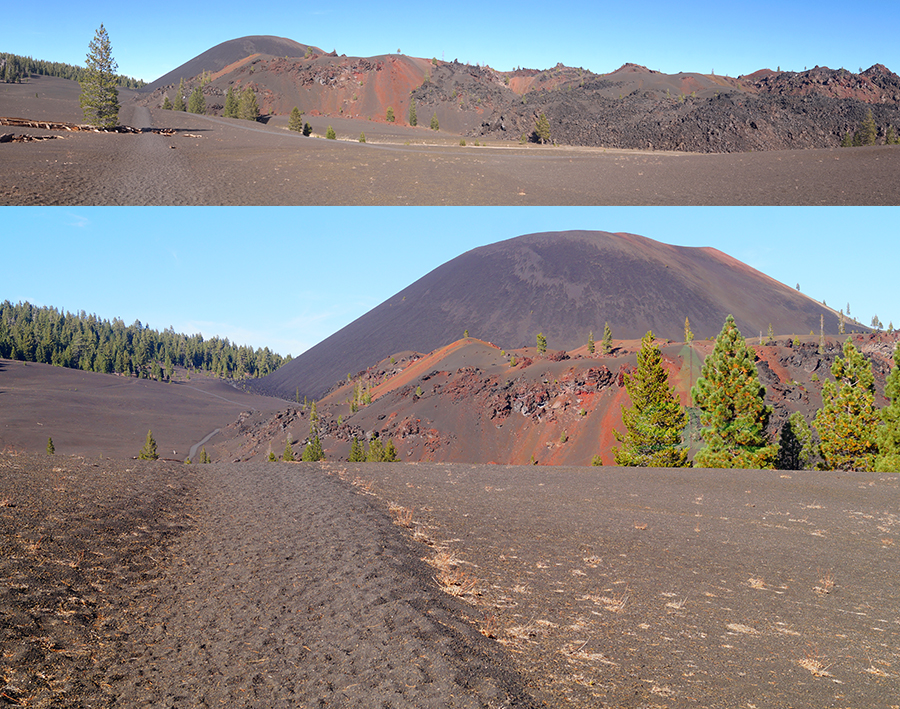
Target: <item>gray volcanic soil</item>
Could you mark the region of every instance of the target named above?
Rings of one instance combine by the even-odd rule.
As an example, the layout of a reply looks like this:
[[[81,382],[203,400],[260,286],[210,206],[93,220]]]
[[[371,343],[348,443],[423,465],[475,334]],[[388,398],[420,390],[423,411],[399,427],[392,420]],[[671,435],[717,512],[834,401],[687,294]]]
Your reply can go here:
[[[138,135],[59,133],[60,139],[31,143],[8,143],[1,146],[4,168],[0,176],[0,204],[108,204],[413,205],[744,204],[896,204],[900,188],[900,148],[893,146],[709,155],[536,146],[458,146],[458,137],[421,127],[398,132],[365,120],[310,118],[316,135],[322,135],[332,123],[340,140],[330,141],[287,133],[279,119],[269,125],[138,107],[123,93],[120,121],[143,128],[174,128],[178,132],[171,138],[147,132]],[[77,94],[42,76],[23,85],[0,85],[0,115],[77,121]],[[32,135],[50,135],[51,130],[15,129]],[[368,143],[357,143],[360,132],[366,132]]]
[[[410,529],[447,553],[477,587],[466,597],[482,615],[481,627],[513,652],[514,664],[549,705],[585,707],[895,707],[900,693],[900,595],[893,574],[900,560],[900,485],[895,474],[852,473],[410,464],[330,464],[326,466],[396,506],[411,510]]]
[[[643,707],[893,707],[900,687],[900,598],[892,570],[897,569],[900,491],[897,475],[759,471],[660,470],[443,465],[243,463],[183,467],[171,463],[2,454],[0,458],[0,639],[0,706],[267,706],[498,707],[502,706]]]
[[[502,648],[484,637],[466,619],[466,606],[436,589],[428,569],[382,511],[347,485],[314,467],[284,464],[182,466],[158,462],[94,461],[71,457],[0,456],[0,543],[3,549],[0,591],[0,706],[68,707],[311,706],[358,707],[536,707]]]

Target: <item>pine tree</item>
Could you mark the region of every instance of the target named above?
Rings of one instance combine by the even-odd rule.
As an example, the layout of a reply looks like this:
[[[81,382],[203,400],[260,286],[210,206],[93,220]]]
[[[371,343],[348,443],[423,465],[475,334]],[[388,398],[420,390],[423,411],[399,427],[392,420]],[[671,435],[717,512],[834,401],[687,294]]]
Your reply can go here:
[[[395,117],[393,108],[389,106],[386,110],[386,120],[389,122],[395,122]]]
[[[642,340],[641,348],[637,356],[637,370],[625,376],[625,386],[632,404],[631,408],[623,410],[622,416],[626,431],[624,435],[615,430],[616,439],[624,445],[613,450],[616,464],[623,466],[662,467],[685,467],[689,465],[687,448],[681,448],[682,434],[688,423],[687,414],[670,387],[667,373],[662,364],[661,350],[654,344],[653,332],[648,332]]]
[[[592,331],[589,332],[587,347],[588,351],[591,355],[595,353],[595,344]]]
[[[549,121],[543,112],[536,121],[536,125],[534,133],[538,141],[542,144],[547,143],[551,141],[551,130]]]
[[[547,338],[541,333],[537,334],[536,342],[537,350],[538,354],[542,354],[546,353],[547,349]]]
[[[46,446],[46,451],[48,455],[54,455],[55,453],[55,447],[52,440],[52,437],[48,437],[47,448]]]
[[[366,462],[380,462],[383,460],[384,452],[384,448],[376,433],[370,441],[366,457]]]
[[[205,99],[201,87],[196,86],[189,97],[188,108],[188,112],[196,114],[205,114],[206,110]]]
[[[92,125],[104,128],[111,128],[117,126],[119,109],[116,71],[117,65],[112,56],[111,43],[103,24],[101,24],[89,46],[90,50],[86,57],[86,73],[80,83],[81,90],[80,103],[85,121]]]
[[[395,445],[392,439],[389,439],[387,444],[384,449],[382,457],[382,462],[398,462],[398,457]]]
[[[291,462],[295,460],[294,454],[290,437],[288,437],[285,449],[282,456],[282,460],[286,462]]]
[[[304,136],[309,137],[312,133],[312,128],[311,126],[307,121],[304,125],[303,130],[302,132]]]
[[[186,105],[184,99],[185,90],[186,91],[183,78],[180,81],[177,91],[175,100],[173,104],[173,110],[178,111],[186,111]]]
[[[409,126],[417,126],[417,121],[416,104],[415,99],[411,99],[409,107]]]
[[[326,139],[336,140],[336,134],[332,126],[329,125],[326,132]]]
[[[291,112],[288,125],[289,130],[297,132],[302,132],[303,127],[302,114],[296,105]]]
[[[270,462],[276,462],[277,460],[276,456],[275,456],[274,452],[270,451],[269,451],[267,459]]]
[[[837,358],[831,369],[836,381],[826,380],[822,388],[823,407],[817,412],[814,423],[820,437],[820,449],[824,468],[832,470],[854,470],[873,471],[878,450],[876,438],[879,416],[874,404],[874,378],[870,364],[853,344],[852,338],[848,338],[843,347],[843,358]]]
[[[603,354],[609,354],[612,349],[612,335],[610,327],[608,322],[605,323],[603,337],[601,343],[601,349]]]
[[[779,440],[779,449],[775,464],[776,469],[783,470],[804,470],[808,468],[809,461],[812,455],[812,438],[810,429],[803,415],[799,412],[794,412],[783,425]]]
[[[875,145],[877,136],[877,129],[871,109],[868,109],[866,118],[862,122],[858,135],[858,145]]]
[[[172,104],[168,96],[169,95],[166,95],[163,102],[162,107],[163,110],[172,110]]]
[[[693,341],[694,337],[690,327],[689,319],[690,318],[686,317],[684,327],[684,343],[689,344]]]
[[[875,471],[880,472],[900,472],[900,343],[895,348],[893,355],[894,365],[886,379],[884,392],[886,398],[890,399],[890,403],[880,411],[880,415],[882,423],[877,432],[878,455],[875,462]]]
[[[310,422],[309,441],[306,446],[302,455],[302,460],[308,462],[313,462],[325,459],[325,455],[319,438],[317,409],[315,400],[310,405]]]
[[[729,315],[715,343],[713,352],[705,358],[701,371],[701,377],[691,391],[693,402],[700,410],[701,436],[706,445],[698,453],[693,462],[699,467],[722,468],[771,468],[777,451],[777,446],[767,442],[766,427],[772,409],[764,404],[765,390],[760,384],[754,360],[755,356],[736,326],[733,316]]]
[[[439,130],[439,122],[438,118],[435,113],[432,117],[430,125],[431,129],[436,131]]]
[[[157,446],[155,439],[153,438],[152,431],[148,430],[148,432],[145,443],[138,455],[138,459],[145,460],[154,460],[158,459]]]
[[[200,452],[199,463],[202,464],[206,464],[211,463],[211,459],[205,449],[205,447],[202,447]]]
[[[354,437],[352,440],[349,458],[349,462],[362,462],[366,460],[366,454],[361,443],[358,438]]]
[[[259,117],[259,108],[255,92],[248,86],[242,92],[239,99],[238,112],[238,117],[245,120],[256,121]]]
[[[227,117],[238,118],[238,111],[239,101],[230,85],[226,92],[226,94],[223,111],[223,116]]]

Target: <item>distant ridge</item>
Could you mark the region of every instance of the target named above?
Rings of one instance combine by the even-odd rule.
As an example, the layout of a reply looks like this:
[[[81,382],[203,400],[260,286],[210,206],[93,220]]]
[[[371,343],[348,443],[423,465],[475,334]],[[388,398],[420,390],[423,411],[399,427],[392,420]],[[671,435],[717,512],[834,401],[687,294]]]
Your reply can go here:
[[[254,54],[270,55],[280,57],[304,57],[308,46],[290,39],[273,36],[248,36],[227,41],[213,47],[148,84],[144,87],[143,91],[152,91],[159,87],[178,83],[182,78],[186,80],[200,74],[204,71],[217,72],[237,61]]]
[[[296,393],[318,399],[341,378],[357,372],[394,353],[410,350],[426,353],[459,339],[464,332],[508,349],[534,345],[538,331],[546,335],[551,349],[573,349],[585,344],[591,331],[598,342],[608,321],[616,339],[638,339],[650,329],[659,337],[682,342],[686,316],[698,338],[718,334],[727,315],[731,313],[746,336],[767,332],[770,323],[776,333],[816,334],[823,315],[826,334],[838,334],[839,316],[820,303],[713,248],[692,248],[667,245],[642,236],[591,231],[571,231],[529,234],[471,250],[437,268],[270,375],[250,384],[258,392],[293,399]]]

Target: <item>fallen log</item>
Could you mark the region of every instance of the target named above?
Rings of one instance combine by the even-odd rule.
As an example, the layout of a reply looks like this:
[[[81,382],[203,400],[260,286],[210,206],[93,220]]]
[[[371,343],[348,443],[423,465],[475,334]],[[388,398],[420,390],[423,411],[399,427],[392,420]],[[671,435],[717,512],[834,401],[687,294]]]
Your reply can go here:
[[[142,133],[141,129],[123,125],[108,128],[104,128],[85,124],[38,120],[32,119],[13,117],[0,117],[0,125],[14,127],[25,127],[53,130],[113,133]]]

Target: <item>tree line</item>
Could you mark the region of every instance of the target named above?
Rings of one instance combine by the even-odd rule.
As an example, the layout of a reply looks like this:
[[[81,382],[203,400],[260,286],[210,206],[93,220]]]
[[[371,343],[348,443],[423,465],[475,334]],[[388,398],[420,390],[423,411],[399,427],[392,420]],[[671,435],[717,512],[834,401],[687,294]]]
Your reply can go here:
[[[80,82],[84,80],[89,72],[88,68],[60,62],[51,62],[43,60],[36,60],[30,57],[17,55],[9,53],[0,53],[0,76],[5,83],[20,83],[28,78],[31,74],[56,77]],[[115,77],[117,85],[124,88],[135,89],[145,86],[145,81],[118,74]]]
[[[255,349],[231,343],[227,338],[204,339],[201,334],[188,335],[176,333],[171,327],[159,332],[137,321],[127,326],[119,317],[111,321],[83,312],[74,314],[49,307],[38,307],[24,301],[14,305],[5,300],[0,306],[0,358],[28,361],[103,373],[112,373],[166,381],[171,380],[176,366],[195,371],[209,372],[221,377],[237,379],[265,376],[290,360],[271,351],[268,347]]]
[[[766,391],[759,381],[754,354],[729,314],[711,354],[705,358],[698,381],[691,391],[692,402],[699,414],[703,445],[692,462],[699,467],[807,469],[816,458],[815,469],[900,472],[900,343],[894,351],[894,365],[886,380],[885,395],[891,402],[880,411],[874,404],[875,387],[871,364],[848,338],[831,370],[834,380],[825,381],[822,390],[822,407],[813,418],[815,437],[803,415],[797,412],[784,423],[777,443],[766,434],[772,408],[764,403]],[[671,388],[651,331],[643,338],[636,369],[624,379],[632,406],[622,412],[626,433],[615,432],[621,446],[613,450],[617,465],[664,467],[691,466],[683,438],[690,418]]]

